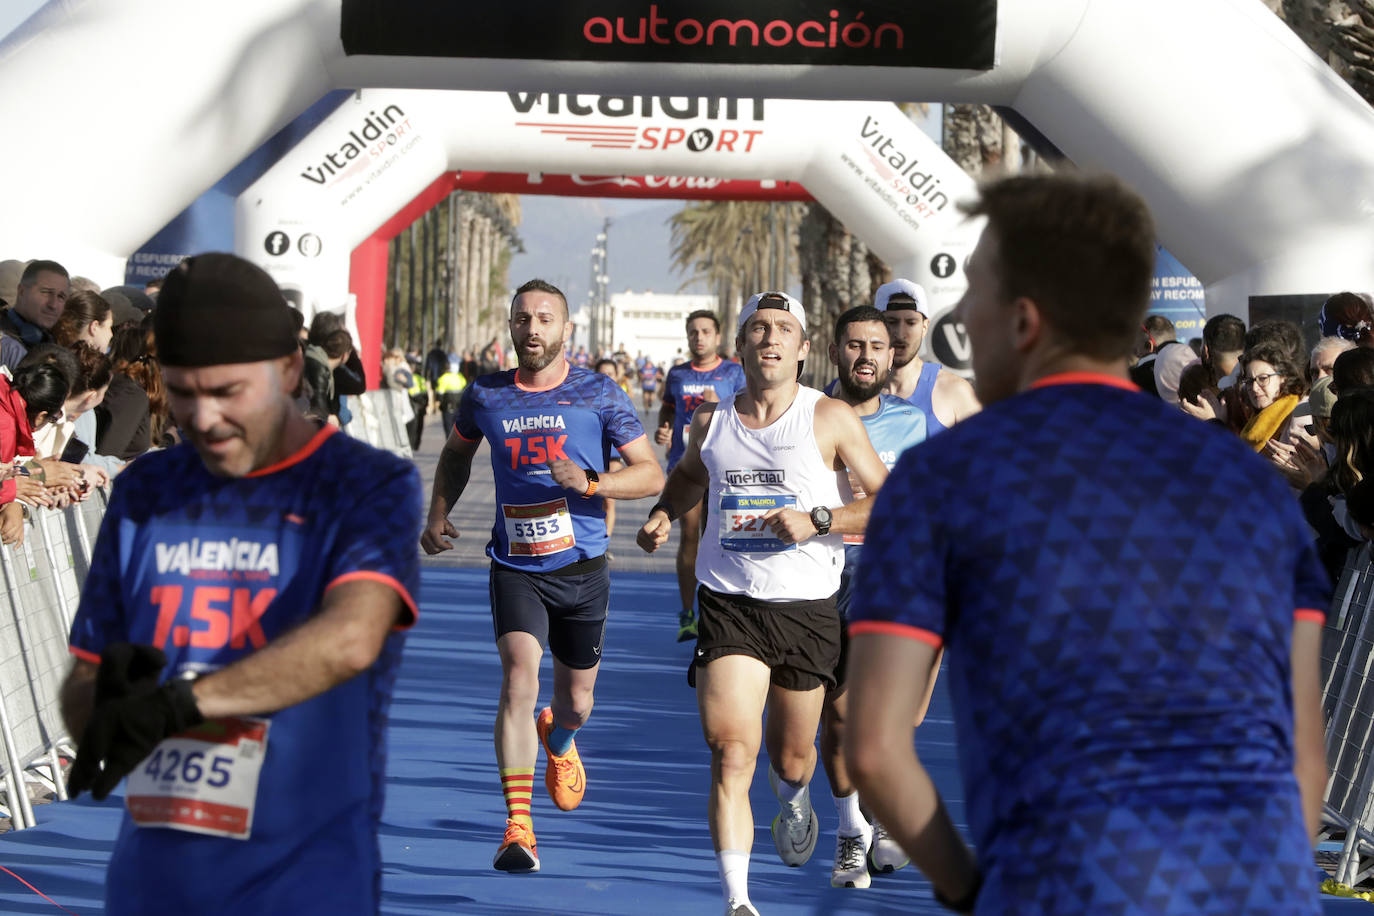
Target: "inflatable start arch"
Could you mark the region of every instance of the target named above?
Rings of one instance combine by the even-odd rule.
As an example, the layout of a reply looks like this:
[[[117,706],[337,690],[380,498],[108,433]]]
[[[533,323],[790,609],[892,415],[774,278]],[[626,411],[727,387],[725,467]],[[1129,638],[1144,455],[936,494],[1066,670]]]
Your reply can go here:
[[[345,224],[287,234],[319,236],[320,290],[340,289],[346,269],[333,249],[388,216],[373,186],[429,181],[449,167],[546,172],[550,155],[572,172],[798,178],[885,257],[915,274],[949,240],[939,194],[957,200],[957,179],[918,188],[923,149],[909,144],[890,108],[851,102],[813,109],[787,98],[973,101],[1012,107],[1079,166],[1115,171],[1142,192],[1155,212],[1163,244],[1206,284],[1208,310],[1246,315],[1253,297],[1374,288],[1374,113],[1257,0],[755,0],[745,7],[720,0],[599,0],[591,5],[544,0],[479,6],[459,0],[206,0],[191,9],[179,0],[53,0],[0,44],[0,117],[13,128],[0,159],[8,185],[0,257],[57,257],[114,282],[127,256],[264,140],[332,89],[386,86],[392,96],[368,90],[316,158],[292,159],[291,170],[274,176],[271,194],[240,201],[242,248],[268,263],[262,228],[329,211],[309,201],[363,183],[347,204]],[[409,122],[408,147],[379,175],[353,173],[371,134]],[[754,98],[763,98],[764,135],[751,138]],[[54,124],[80,124],[80,135],[65,139]],[[730,123],[727,103],[702,99],[739,99]],[[489,136],[464,126],[499,124]]]
[[[972,193],[972,181],[891,103],[817,102],[754,99],[556,94],[365,90],[340,107],[237,199],[236,250],[264,265],[307,311],[339,308],[351,291],[359,297],[357,317],[360,343],[370,354],[381,335],[382,305],[349,278],[352,253],[385,222],[447,171],[468,170],[570,174],[709,176],[800,183],[900,273],[924,284],[936,313],[955,303],[964,288],[956,269],[976,241],[976,228],[963,218],[955,201]]]

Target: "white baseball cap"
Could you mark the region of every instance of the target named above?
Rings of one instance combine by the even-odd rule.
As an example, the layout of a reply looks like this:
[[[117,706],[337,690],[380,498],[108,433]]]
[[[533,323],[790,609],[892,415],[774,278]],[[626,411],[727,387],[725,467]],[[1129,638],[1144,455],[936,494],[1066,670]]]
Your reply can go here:
[[[737,329],[742,329],[749,318],[760,308],[774,308],[786,311],[798,319],[804,334],[806,330],[806,313],[802,303],[785,293],[775,291],[754,294],[746,303],[739,314]]]
[[[905,308],[914,309],[923,315],[929,317],[926,295],[922,287],[911,280],[899,278],[880,286],[875,294],[874,307],[881,311]],[[915,304],[902,300],[889,306],[889,303],[893,296],[909,297]]]

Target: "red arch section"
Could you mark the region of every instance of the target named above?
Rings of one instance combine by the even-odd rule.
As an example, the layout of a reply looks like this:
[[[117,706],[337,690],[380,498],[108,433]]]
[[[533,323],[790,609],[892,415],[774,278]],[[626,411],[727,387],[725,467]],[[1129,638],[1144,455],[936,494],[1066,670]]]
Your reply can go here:
[[[485,192],[567,196],[705,200],[811,201],[812,197],[798,183],[692,177],[552,175],[465,171],[444,173],[352,251],[350,261],[350,291],[355,297],[359,344],[369,389],[380,385],[380,369],[390,241],[450,193],[457,190]]]

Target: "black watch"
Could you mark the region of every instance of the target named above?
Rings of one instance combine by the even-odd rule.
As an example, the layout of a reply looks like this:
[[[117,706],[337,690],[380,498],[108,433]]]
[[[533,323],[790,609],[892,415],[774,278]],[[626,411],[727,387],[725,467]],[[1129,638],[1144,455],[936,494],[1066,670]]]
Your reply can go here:
[[[817,536],[824,536],[829,533],[832,525],[833,517],[831,510],[824,506],[817,506],[810,511],[810,518],[817,531]]]

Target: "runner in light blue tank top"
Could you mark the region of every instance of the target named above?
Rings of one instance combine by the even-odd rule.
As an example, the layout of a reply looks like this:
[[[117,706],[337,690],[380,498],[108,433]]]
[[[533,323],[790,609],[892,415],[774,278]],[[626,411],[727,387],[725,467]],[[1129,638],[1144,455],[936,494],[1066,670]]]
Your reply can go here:
[[[933,406],[933,394],[937,378],[942,368],[939,363],[931,361],[923,364],[916,388],[907,400],[924,413],[926,420],[926,437],[932,436],[947,429],[936,416]]]
[[[865,305],[847,311],[837,319],[830,355],[840,377],[826,389],[826,393],[853,405],[879,458],[890,470],[904,451],[927,438],[927,415],[906,399],[882,392],[888,382],[894,359],[891,337],[881,311]],[[857,795],[843,761],[843,725],[846,709],[844,694],[847,641],[842,638],[840,657],[835,674],[837,686],[827,694],[822,715],[820,754],[839,818],[831,883],[835,887],[869,887],[871,860],[874,871],[891,871],[905,864],[906,855],[887,837],[881,825],[869,823],[860,808]],[[851,579],[864,538],[862,534],[845,534],[845,561],[836,603],[842,619],[847,618]],[[865,494],[851,472],[848,483],[855,499]]]

